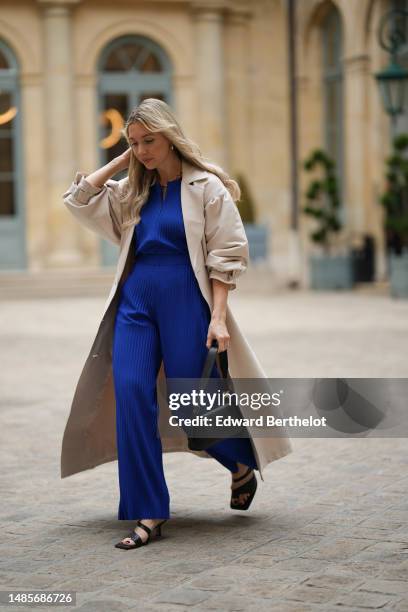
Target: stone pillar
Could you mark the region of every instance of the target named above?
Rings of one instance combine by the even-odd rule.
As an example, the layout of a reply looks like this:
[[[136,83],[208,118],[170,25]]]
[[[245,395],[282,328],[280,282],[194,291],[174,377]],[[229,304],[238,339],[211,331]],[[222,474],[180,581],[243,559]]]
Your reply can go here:
[[[250,123],[249,100],[250,90],[248,61],[249,55],[249,38],[248,25],[252,14],[248,11],[234,11],[229,12],[226,23],[226,93],[226,107],[227,115],[226,119],[228,151],[228,171],[235,173],[241,172],[247,176],[251,164],[250,153],[252,149],[250,141]]]
[[[209,7],[201,4],[196,4],[193,11],[194,19],[194,34],[196,42],[197,113],[197,119],[199,123],[199,139],[198,143],[203,155],[215,163],[225,167],[227,161],[226,150],[225,82],[222,31],[223,23],[221,8],[215,5]]]
[[[61,266],[80,263],[82,258],[79,246],[79,229],[75,220],[71,218],[62,202],[62,195],[72,181],[75,171],[75,120],[73,81],[73,57],[71,23],[71,9],[81,0],[37,0],[43,9],[44,55],[44,86],[46,141],[47,178],[46,193],[48,208],[48,234],[49,238],[47,264],[51,266]]]
[[[44,111],[43,76],[40,72],[26,72],[21,75],[20,83],[21,87],[21,110],[23,119],[22,124],[22,141],[24,145],[23,161],[25,181],[24,188],[26,204],[25,214],[26,230],[27,258],[28,268],[33,271],[42,269],[47,256],[49,231],[48,226],[48,204],[46,197],[45,181],[47,168],[45,151],[46,125],[46,115]]]
[[[368,140],[370,169],[368,178],[370,185],[369,200],[371,204],[370,218],[372,231],[376,241],[376,280],[383,281],[388,279],[388,266],[384,225],[384,209],[379,203],[379,199],[384,189],[386,183],[385,174],[385,159],[390,154],[391,128],[390,120],[384,109],[377,82],[372,77],[369,83],[370,119],[368,125]],[[389,61],[389,55],[378,43],[378,28],[381,18],[390,9],[388,0],[379,0],[373,5],[368,26],[367,36],[370,59],[370,71],[371,75],[383,69]]]
[[[368,136],[367,131],[367,124],[369,120],[367,113],[368,103],[369,81],[372,77],[369,72],[369,58],[365,55],[344,58],[344,75],[345,81],[344,88],[345,96],[344,100],[345,132],[345,148],[344,152],[345,168],[345,185],[346,225],[350,230],[353,238],[357,238],[360,234],[369,230],[369,215],[367,210],[369,195],[369,183],[368,179],[369,173],[367,149]]]
[[[181,74],[176,72],[173,76],[173,89],[175,105],[175,110],[177,115],[182,121],[182,125],[185,130],[186,134],[199,144],[200,140],[199,126],[197,125],[196,108],[196,100],[195,87],[196,75],[192,69],[191,73],[185,73]]]

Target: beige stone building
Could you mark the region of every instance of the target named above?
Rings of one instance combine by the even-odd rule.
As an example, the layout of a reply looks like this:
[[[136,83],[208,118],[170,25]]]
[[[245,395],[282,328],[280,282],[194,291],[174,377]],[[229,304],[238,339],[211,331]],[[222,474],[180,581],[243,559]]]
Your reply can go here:
[[[391,0],[298,0],[296,4],[296,32],[299,160],[298,164],[299,194],[297,212],[293,212],[291,167],[287,0],[0,0],[0,141],[2,146],[0,178],[0,266],[2,270],[113,265],[117,249],[79,226],[62,205],[61,197],[77,170],[90,172],[123,150],[125,143],[117,134],[131,108],[146,96],[161,97],[171,104],[189,135],[198,143],[203,153],[234,174],[243,172],[253,193],[259,223],[267,223],[270,235],[268,265],[279,278],[307,283],[307,256],[311,248],[308,236],[311,221],[298,211],[304,203],[305,176],[300,163],[313,148],[326,146],[338,163],[346,236],[356,244],[365,232],[376,238],[377,279],[385,275],[381,209],[377,200],[383,184],[383,163],[389,144],[389,121],[382,107],[373,74],[387,63],[387,55],[380,47],[376,36],[379,20],[392,4]]]

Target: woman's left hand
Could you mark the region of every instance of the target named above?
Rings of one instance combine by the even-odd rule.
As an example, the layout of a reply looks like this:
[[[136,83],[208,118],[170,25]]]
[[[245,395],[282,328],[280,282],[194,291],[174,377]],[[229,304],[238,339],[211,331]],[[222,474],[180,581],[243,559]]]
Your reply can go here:
[[[206,346],[210,348],[213,340],[216,339],[218,342],[218,353],[228,349],[229,347],[230,336],[228,332],[225,320],[221,319],[211,319],[208,331]]]

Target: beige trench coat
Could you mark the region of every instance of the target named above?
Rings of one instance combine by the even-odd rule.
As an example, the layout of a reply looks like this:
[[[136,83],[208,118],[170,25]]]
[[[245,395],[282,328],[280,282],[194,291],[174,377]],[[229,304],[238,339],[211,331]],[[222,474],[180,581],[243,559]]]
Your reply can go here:
[[[72,184],[63,196],[63,200],[68,209],[82,224],[120,247],[115,277],[103,311],[100,325],[76,387],[69,416],[63,436],[61,458],[61,478],[117,459],[116,438],[115,400],[111,361],[113,332],[120,287],[127,277],[134,263],[134,226],[121,233],[120,226],[121,212],[118,196],[128,181],[127,177],[118,181],[109,179],[102,188],[95,188],[86,179],[87,175],[78,171]],[[248,262],[248,242],[237,207],[220,179],[212,173],[198,169],[182,160],[181,202],[189,256],[202,294],[212,310],[213,299],[210,278],[218,278],[234,289],[237,277],[246,269]],[[229,355],[229,370],[232,378],[257,378],[257,392],[271,391],[269,386],[262,389],[266,375],[234,318],[228,304],[226,322],[230,337]],[[291,453],[292,447],[285,430],[276,437],[254,437],[254,430],[248,429],[262,480],[262,470],[269,463]],[[157,378],[157,394],[159,406],[159,425],[167,422],[171,413],[167,404],[164,367],[162,362]],[[180,451],[193,452],[188,449],[186,436],[181,427],[172,432],[172,437],[162,437],[163,452]],[[197,456],[210,457],[205,451],[193,451]],[[251,414],[243,412],[244,416],[256,416],[251,408]]]

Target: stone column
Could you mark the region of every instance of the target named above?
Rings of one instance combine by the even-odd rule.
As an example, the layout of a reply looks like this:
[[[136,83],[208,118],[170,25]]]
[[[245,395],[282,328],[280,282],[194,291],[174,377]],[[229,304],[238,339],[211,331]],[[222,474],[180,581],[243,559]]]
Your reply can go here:
[[[384,189],[386,183],[385,174],[385,159],[390,154],[391,134],[391,124],[388,116],[384,109],[377,82],[371,77],[368,90],[370,114],[368,125],[369,169],[368,179],[370,186],[369,199],[371,203],[370,220],[370,226],[376,241],[376,280],[383,281],[388,279],[388,266],[384,225],[384,209],[379,203],[379,199]],[[370,59],[370,71],[371,75],[383,69],[389,61],[389,54],[378,44],[378,28],[381,18],[390,9],[388,0],[378,0],[372,7],[367,36]]]
[[[49,239],[47,265],[52,266],[74,265],[82,261],[79,245],[79,229],[75,220],[70,218],[62,201],[62,195],[72,181],[75,171],[75,118],[73,80],[73,58],[71,20],[71,10],[81,0],[37,0],[43,10],[44,52],[44,93],[46,121],[46,154],[47,182],[46,189],[48,209],[48,233]]]
[[[252,149],[250,141],[250,123],[249,100],[250,90],[248,61],[249,55],[249,38],[248,25],[252,15],[249,11],[235,10],[228,14],[226,22],[226,34],[225,39],[227,44],[226,55],[226,105],[227,117],[226,117],[229,171],[235,173],[241,172],[247,176],[251,165],[250,153]]]
[[[45,153],[46,123],[46,116],[43,106],[44,101],[43,88],[43,74],[39,72],[26,72],[22,74],[20,79],[21,91],[21,110],[23,119],[22,124],[22,141],[24,145],[23,159],[25,182],[24,187],[26,204],[25,215],[26,228],[27,262],[29,270],[42,270],[48,251],[48,203],[46,199],[45,179],[47,166]]]
[[[195,86],[196,76],[193,70],[189,73],[177,73],[173,75],[173,89],[176,113],[182,120],[183,127],[188,135],[198,144],[200,140],[199,126],[197,125],[196,108],[196,101]]]
[[[369,204],[369,183],[368,179],[369,173],[367,149],[368,138],[367,129],[367,123],[370,119],[367,115],[368,103],[369,82],[372,77],[369,73],[369,58],[365,55],[351,56],[344,59],[345,96],[344,100],[345,134],[345,148],[344,152],[345,170],[345,183],[346,225],[350,230],[353,238],[357,238],[360,234],[369,230],[369,217],[367,208]]]
[[[194,34],[196,42],[197,118],[199,125],[199,145],[203,155],[215,163],[225,166],[227,161],[226,152],[225,82],[222,32],[223,22],[221,7],[215,4],[209,7],[198,3],[193,6],[194,26]]]

